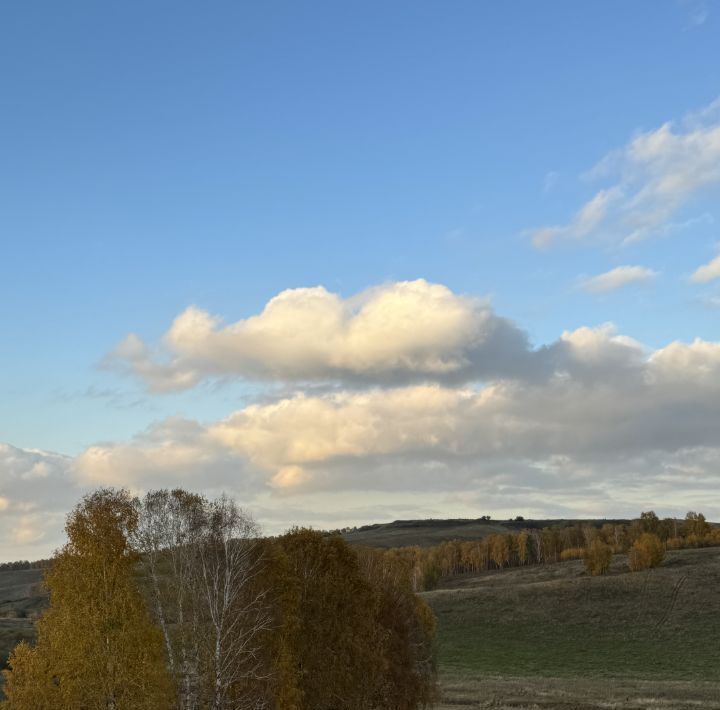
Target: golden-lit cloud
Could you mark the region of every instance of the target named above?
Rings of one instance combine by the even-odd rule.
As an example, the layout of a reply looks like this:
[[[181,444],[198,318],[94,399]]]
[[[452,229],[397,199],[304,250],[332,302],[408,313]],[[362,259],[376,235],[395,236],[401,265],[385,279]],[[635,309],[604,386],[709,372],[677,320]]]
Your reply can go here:
[[[222,419],[205,422],[174,416],[156,423],[129,440],[94,444],[75,457],[0,446],[0,529],[6,542],[0,554],[16,558],[19,550],[39,550],[58,538],[63,516],[84,490],[103,485],[125,486],[138,493],[149,488],[181,486],[206,491],[228,490],[250,508],[257,504],[270,519],[293,506],[309,511],[321,501],[345,506],[360,491],[362,500],[386,496],[388,501],[417,500],[423,509],[452,517],[455,495],[465,502],[480,499],[503,510],[532,510],[555,514],[569,510],[626,510],[629,504],[663,508],[670,491],[677,506],[702,504],[709,516],[720,515],[713,492],[720,483],[720,446],[716,443],[720,422],[720,343],[706,341],[674,342],[653,351],[607,324],[568,331],[542,350],[546,369],[542,377],[501,378],[464,384],[430,382],[301,392],[243,406]]]
[[[591,480],[595,466],[606,473],[613,460],[620,471],[627,461],[715,446],[720,419],[720,344],[699,340],[689,343],[675,342],[652,352],[632,338],[617,334],[611,325],[565,332],[547,351],[554,368],[547,378],[532,381],[502,380],[481,385],[456,387],[436,383],[313,394],[301,393],[275,401],[245,406],[219,421],[202,425],[181,419],[167,419],[130,442],[92,447],[79,456],[74,467],[83,481],[125,483],[176,479],[192,481],[196,477],[242,482],[247,491],[273,490],[285,493],[310,491],[422,489],[428,485],[449,491],[464,486],[474,477],[481,482],[489,469],[545,476],[559,470],[554,462],[570,460]]]
[[[419,381],[460,382],[483,378],[527,376],[539,367],[524,333],[509,320],[496,316],[485,301],[456,294],[445,286],[418,280],[376,286],[346,300],[322,287],[285,290],[270,300],[261,313],[229,324],[197,307],[189,307],[174,320],[158,348],[153,349],[134,334],[128,335],[105,360],[107,364],[129,372],[143,380],[152,392],[186,390],[207,377],[234,377],[265,380],[338,382],[393,385]]]

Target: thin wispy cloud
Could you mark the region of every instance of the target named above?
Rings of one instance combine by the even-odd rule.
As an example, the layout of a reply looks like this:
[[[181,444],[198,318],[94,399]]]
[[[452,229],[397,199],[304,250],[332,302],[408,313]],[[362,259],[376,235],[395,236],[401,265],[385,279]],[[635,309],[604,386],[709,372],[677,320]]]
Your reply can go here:
[[[589,277],[582,277],[579,281],[580,287],[587,292],[598,293],[613,291],[632,284],[638,284],[647,283],[657,278],[660,273],[647,267],[639,266],[620,266],[613,269],[595,276]]]
[[[680,123],[668,122],[654,130],[639,133],[625,146],[605,156],[588,174],[591,180],[610,181],[578,209],[573,218],[568,223],[541,227],[530,232],[532,243],[538,248],[546,248],[563,241],[628,243],[641,240],[662,232],[680,210],[701,195],[720,191],[720,98],[700,111],[686,116]]]
[[[704,25],[710,16],[710,12],[706,2],[694,0],[683,0],[681,4],[687,12],[687,24],[685,29],[694,29]]]
[[[560,176],[558,172],[552,171],[548,171],[545,176],[543,183],[543,188],[546,193],[550,192],[557,186]]]
[[[660,237],[668,237],[694,229],[716,223],[714,217],[709,211],[702,214],[678,221],[670,221],[663,225],[659,226],[655,232]],[[645,235],[640,234],[627,236],[622,242],[621,247],[630,246],[643,240]]]

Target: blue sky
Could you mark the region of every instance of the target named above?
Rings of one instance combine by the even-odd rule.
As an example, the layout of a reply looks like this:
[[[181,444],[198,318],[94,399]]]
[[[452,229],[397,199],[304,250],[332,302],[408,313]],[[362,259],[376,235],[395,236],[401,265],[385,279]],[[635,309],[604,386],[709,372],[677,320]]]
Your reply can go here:
[[[528,334],[532,348],[554,344],[563,332],[612,322],[618,333],[635,339],[651,352],[672,343],[717,340],[717,281],[691,279],[697,269],[715,258],[718,239],[718,182],[710,166],[681,165],[682,175],[706,173],[667,208],[637,240],[618,228],[637,212],[651,213],[637,197],[677,154],[641,167],[632,160],[633,140],[670,124],[674,136],[694,136],[697,129],[712,143],[720,91],[720,7],[712,2],[643,1],[633,2],[413,2],[121,3],[15,3],[0,7],[0,146],[0,325],[0,439],[20,451],[42,451],[73,458],[100,444],[129,442],[168,416],[208,425],[250,405],[308,388],[306,375],[263,375],[215,363],[188,389],[159,393],[131,367],[100,366],[130,332],[155,349],[176,317],[191,305],[231,323],[260,313],[271,298],[288,289],[320,286],[346,300],[373,287],[423,279],[463,298],[490,299],[492,311]],[[582,233],[572,216],[608,185],[621,186],[602,225]],[[595,292],[586,280],[624,265],[641,268],[626,285]],[[295,513],[313,523],[312,490],[297,511],[287,501],[267,503],[280,524]],[[334,371],[310,375],[315,387],[358,388]],[[571,225],[544,249],[532,244],[537,229]],[[607,155],[619,162],[612,176],[587,175]],[[6,488],[18,477],[17,456],[5,470]],[[318,462],[323,470],[345,470],[346,459]],[[373,511],[370,493],[367,507],[345,514],[348,522]],[[357,481],[343,489],[348,496],[364,494]],[[387,388],[399,384],[385,379],[360,386]],[[495,375],[464,381],[477,388]],[[413,512],[411,486],[405,509]],[[142,488],[142,476],[127,483]]]

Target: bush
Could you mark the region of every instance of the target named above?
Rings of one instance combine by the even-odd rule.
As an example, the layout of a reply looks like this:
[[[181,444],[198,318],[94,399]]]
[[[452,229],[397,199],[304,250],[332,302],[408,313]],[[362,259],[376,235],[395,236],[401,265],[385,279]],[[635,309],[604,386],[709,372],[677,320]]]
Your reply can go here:
[[[585,554],[585,549],[581,547],[570,547],[572,548],[567,548],[561,551],[560,556],[561,561],[580,559],[584,558]]]
[[[631,571],[640,571],[658,566],[664,558],[665,554],[665,550],[663,545],[658,536],[650,533],[644,533],[640,537],[633,545],[629,553],[628,563]]]
[[[587,571],[594,576],[605,574],[608,571],[612,557],[612,548],[601,540],[596,538],[585,551],[584,556],[584,560]]]
[[[685,538],[679,537],[670,537],[666,542],[666,549],[677,550],[685,548]]]

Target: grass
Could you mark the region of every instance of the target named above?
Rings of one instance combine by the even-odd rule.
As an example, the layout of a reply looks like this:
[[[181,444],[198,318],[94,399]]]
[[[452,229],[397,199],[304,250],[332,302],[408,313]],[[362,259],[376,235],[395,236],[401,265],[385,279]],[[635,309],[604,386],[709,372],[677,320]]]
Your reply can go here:
[[[39,587],[42,576],[42,570],[5,570],[0,572],[0,659],[0,669],[4,666],[8,656],[16,644],[23,640],[30,641],[35,637],[34,621],[39,617],[47,603],[46,596]]]
[[[583,708],[720,707],[720,548],[670,552],[661,568],[634,574],[627,571],[625,556],[615,556],[608,577],[589,577],[579,561],[478,574],[451,579],[425,596],[438,617],[439,660],[445,708],[511,707],[516,708]]]
[[[629,679],[555,678],[476,675],[446,672],[441,675],[443,698],[435,710],[476,710],[490,708],[497,710],[688,710],[718,710],[720,706],[718,684],[710,682],[666,681]]]

